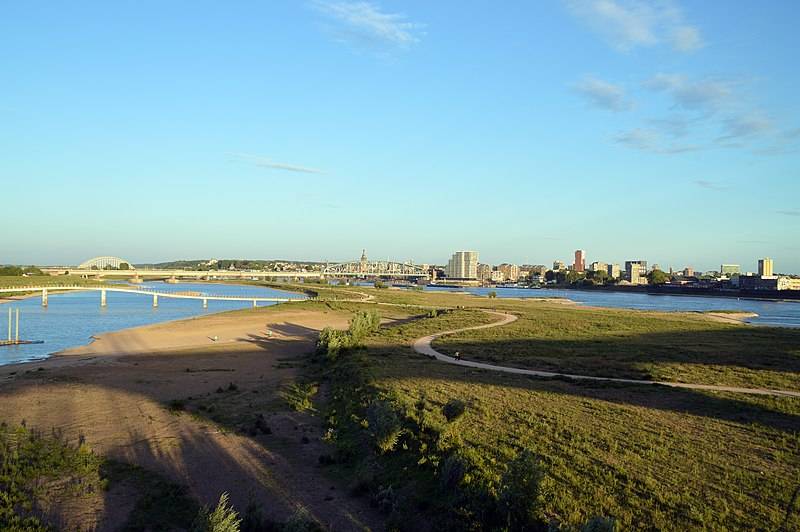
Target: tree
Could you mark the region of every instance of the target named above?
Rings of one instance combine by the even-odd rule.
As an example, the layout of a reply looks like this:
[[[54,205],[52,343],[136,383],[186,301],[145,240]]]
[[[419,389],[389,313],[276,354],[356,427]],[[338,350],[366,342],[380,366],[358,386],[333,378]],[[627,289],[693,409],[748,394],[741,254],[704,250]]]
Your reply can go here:
[[[128,270],[130,269],[130,265],[126,262],[121,262],[119,266],[119,270]]]
[[[488,292],[487,296],[489,297],[487,298],[496,298],[497,296],[497,292],[493,290],[489,292]]]
[[[669,279],[669,275],[664,272],[660,270],[654,269],[647,275],[649,283],[655,285],[659,285],[667,283]]]

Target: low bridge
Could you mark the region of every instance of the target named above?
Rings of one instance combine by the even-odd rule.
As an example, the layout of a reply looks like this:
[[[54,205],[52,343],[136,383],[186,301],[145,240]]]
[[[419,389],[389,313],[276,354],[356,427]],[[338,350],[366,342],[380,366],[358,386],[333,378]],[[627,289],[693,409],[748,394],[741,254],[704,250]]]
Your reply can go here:
[[[238,296],[191,294],[153,290],[149,288],[121,287],[84,286],[77,285],[55,286],[35,286],[0,288],[0,293],[18,293],[41,292],[42,306],[48,306],[49,291],[100,291],[100,305],[104,307],[107,303],[107,292],[129,293],[138,295],[153,296],[153,308],[158,307],[158,298],[189,299],[202,301],[204,309],[208,307],[208,301],[227,301],[252,302],[253,307],[257,307],[259,302],[287,303],[307,300],[304,298],[288,298],[266,297]]]
[[[254,280],[265,279],[319,278],[325,275],[319,271],[251,271],[235,270],[192,270],[170,269],[147,269],[113,270],[67,267],[40,267],[43,272],[52,275],[72,275],[84,277],[99,277],[134,278],[152,277],[157,278],[176,278],[209,280],[214,279],[250,279]]]

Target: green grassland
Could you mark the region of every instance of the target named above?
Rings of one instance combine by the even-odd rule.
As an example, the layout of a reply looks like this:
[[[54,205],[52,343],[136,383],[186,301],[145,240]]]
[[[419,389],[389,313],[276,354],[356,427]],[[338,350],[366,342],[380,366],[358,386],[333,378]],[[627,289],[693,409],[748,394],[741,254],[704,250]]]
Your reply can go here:
[[[477,357],[490,345],[498,361],[520,364],[509,351],[529,349],[528,353],[557,353],[557,369],[601,372],[610,376],[685,377],[677,371],[688,366],[698,381],[717,376],[713,382],[782,385],[796,384],[798,339],[791,331],[715,323],[697,315],[582,309],[553,303],[489,300],[463,296],[366,289],[381,302],[443,306],[456,310],[379,329],[365,340],[365,348],[350,350],[326,362],[330,400],[327,406],[328,437],[338,448],[335,469],[352,480],[353,491],[368,494],[386,513],[391,527],[402,529],[450,529],[523,528],[519,511],[510,511],[508,485],[518,478],[519,457],[534,456],[542,478],[516,488],[527,495],[528,530],[552,526],[567,530],[580,529],[595,517],[612,518],[618,530],[640,529],[785,530],[800,528],[800,517],[792,502],[800,483],[800,399],[765,397],[618,384],[530,378],[446,365],[414,353],[409,344],[420,335],[488,322],[495,318],[467,307],[491,306],[520,315],[520,321],[503,327],[459,335],[452,343],[442,338],[439,346]],[[768,370],[752,363],[760,353],[772,358]],[[641,351],[660,355],[651,359],[634,356]],[[700,353],[687,365],[687,353]],[[719,366],[735,371],[719,373]]]

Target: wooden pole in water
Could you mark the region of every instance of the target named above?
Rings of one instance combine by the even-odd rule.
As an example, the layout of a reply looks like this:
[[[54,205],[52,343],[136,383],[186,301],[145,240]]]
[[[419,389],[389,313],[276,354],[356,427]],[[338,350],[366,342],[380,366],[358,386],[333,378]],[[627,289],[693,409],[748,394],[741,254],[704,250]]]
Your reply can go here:
[[[19,343],[19,316],[20,318],[19,308],[17,308],[16,311],[16,325],[15,338],[17,343]]]
[[[9,306],[8,323],[8,342],[10,343],[12,339],[12,333],[11,329],[12,325],[12,310]]]

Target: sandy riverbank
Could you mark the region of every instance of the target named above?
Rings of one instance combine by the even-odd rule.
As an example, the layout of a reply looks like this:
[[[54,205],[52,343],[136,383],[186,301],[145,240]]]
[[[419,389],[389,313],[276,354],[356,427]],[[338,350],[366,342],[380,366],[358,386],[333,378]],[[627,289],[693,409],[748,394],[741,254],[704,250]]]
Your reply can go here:
[[[155,471],[189,488],[190,493],[206,504],[214,503],[221,492],[228,491],[236,508],[244,509],[252,496],[272,519],[286,519],[300,503],[324,524],[343,530],[360,529],[361,523],[374,524],[380,520],[364,501],[349,497],[344,489],[323,476],[316,464],[319,455],[328,452],[321,440],[321,420],[291,411],[278,394],[281,387],[294,380],[306,354],[312,350],[318,331],[325,326],[347,327],[349,313],[268,307],[253,311],[224,313],[103,334],[90,345],[69,349],[46,360],[0,367],[0,420],[13,424],[25,423],[42,431],[61,430],[71,442],[82,438],[95,452]],[[167,409],[168,402],[190,398],[219,406],[215,411],[250,418],[263,413],[273,432],[268,435],[248,436],[238,433],[237,426],[220,426],[201,415],[178,414]],[[68,528],[110,529],[110,521],[101,515],[78,515]]]
[[[700,312],[699,314],[713,321],[725,323],[733,323],[751,325],[744,320],[752,318],[759,317],[758,313],[748,312]]]

